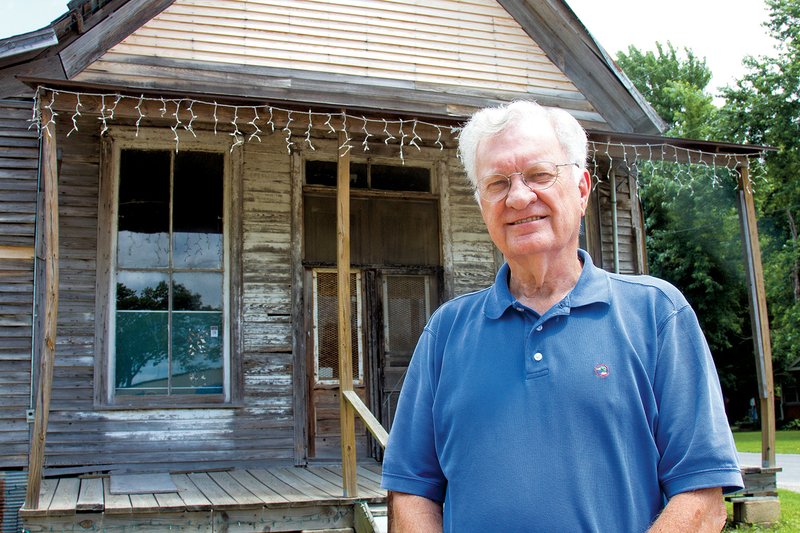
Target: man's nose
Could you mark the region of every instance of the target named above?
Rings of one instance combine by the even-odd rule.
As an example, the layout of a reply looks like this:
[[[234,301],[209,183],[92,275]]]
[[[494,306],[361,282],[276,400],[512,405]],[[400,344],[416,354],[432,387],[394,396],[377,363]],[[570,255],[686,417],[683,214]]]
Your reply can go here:
[[[538,199],[537,194],[525,183],[520,175],[516,175],[511,177],[510,187],[506,199],[506,205],[516,209],[521,209]]]

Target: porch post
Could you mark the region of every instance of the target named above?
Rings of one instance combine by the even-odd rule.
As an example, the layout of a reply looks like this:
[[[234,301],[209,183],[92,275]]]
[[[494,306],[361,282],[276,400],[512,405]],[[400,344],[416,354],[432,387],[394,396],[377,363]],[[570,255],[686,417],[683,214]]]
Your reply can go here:
[[[338,137],[339,150],[337,172],[337,275],[338,297],[338,359],[340,395],[340,421],[343,493],[345,497],[357,497],[355,430],[355,410],[346,397],[346,392],[353,391],[350,292],[350,159],[345,131],[340,131]]]
[[[41,167],[44,196],[43,209],[44,213],[43,258],[45,264],[43,284],[44,296],[44,308],[41,313],[45,317],[42,332],[43,342],[37,343],[40,347],[34,421],[29,453],[27,490],[26,494],[25,507],[29,509],[38,509],[44,457],[45,441],[48,423],[55,351],[58,302],[59,266],[59,232],[56,127],[51,109],[42,105],[42,97],[39,100],[41,124],[46,125],[41,133],[42,151],[42,160]]]
[[[774,394],[771,345],[760,248],[752,189],[752,183],[749,177],[749,167],[743,166],[739,168],[740,174],[738,195],[739,213],[749,294],[751,320],[755,350],[757,375],[760,401],[762,444],[762,467],[767,468],[776,466],[775,453],[775,423]]]

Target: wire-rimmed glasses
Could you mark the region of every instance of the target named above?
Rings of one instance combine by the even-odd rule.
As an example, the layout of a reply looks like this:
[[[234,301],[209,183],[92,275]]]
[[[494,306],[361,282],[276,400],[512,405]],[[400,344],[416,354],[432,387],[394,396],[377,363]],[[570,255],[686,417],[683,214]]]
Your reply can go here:
[[[532,164],[522,171],[512,173],[508,175],[498,174],[492,174],[484,176],[478,181],[478,191],[481,198],[486,201],[491,203],[500,201],[506,198],[511,188],[513,176],[519,175],[522,182],[528,189],[534,192],[545,190],[554,185],[558,179],[558,168],[565,166],[571,166],[580,167],[577,163],[556,164],[548,161],[540,161]]]

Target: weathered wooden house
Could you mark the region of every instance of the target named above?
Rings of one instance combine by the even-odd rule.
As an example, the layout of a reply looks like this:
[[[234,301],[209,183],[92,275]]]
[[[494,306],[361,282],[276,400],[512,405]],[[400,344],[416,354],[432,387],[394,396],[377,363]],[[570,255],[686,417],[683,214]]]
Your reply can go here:
[[[433,0],[418,3],[389,0],[71,0],[68,12],[45,29],[0,41],[0,413],[0,470],[9,476],[21,470],[45,480],[23,513],[28,528],[69,527],[80,521],[98,528],[123,523],[158,528],[194,520],[199,528],[271,523],[272,530],[349,526],[336,466],[341,460],[338,279],[349,279],[352,388],[378,420],[388,429],[405,367],[424,321],[442,300],[489,285],[502,259],[492,246],[455,152],[456,129],[473,110],[499,102],[526,98],[571,111],[590,132],[597,183],[585,222],[584,245],[602,267],[632,273],[645,271],[644,235],[635,184],[635,161],[652,145],[665,154],[659,119],[562,0]],[[356,428],[361,495],[377,501],[380,448],[359,421]],[[337,274],[337,200],[349,182],[349,274]],[[111,490],[115,474],[170,473],[178,489]],[[755,149],[681,142],[669,145],[677,161],[721,151],[742,164]],[[300,500],[316,515],[297,512]]]

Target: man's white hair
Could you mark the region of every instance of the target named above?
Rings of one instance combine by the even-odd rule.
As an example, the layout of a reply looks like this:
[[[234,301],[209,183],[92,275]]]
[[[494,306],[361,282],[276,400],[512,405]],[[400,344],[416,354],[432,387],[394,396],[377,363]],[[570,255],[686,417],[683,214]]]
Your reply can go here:
[[[475,113],[462,130],[459,139],[459,153],[468,178],[474,190],[477,191],[476,156],[478,145],[485,138],[499,133],[516,124],[550,125],[569,161],[557,161],[553,163],[577,163],[581,169],[574,169],[573,175],[577,177],[585,166],[587,158],[587,134],[576,119],[569,112],[556,108],[548,108],[531,101],[514,101],[508,104],[483,109]]]

